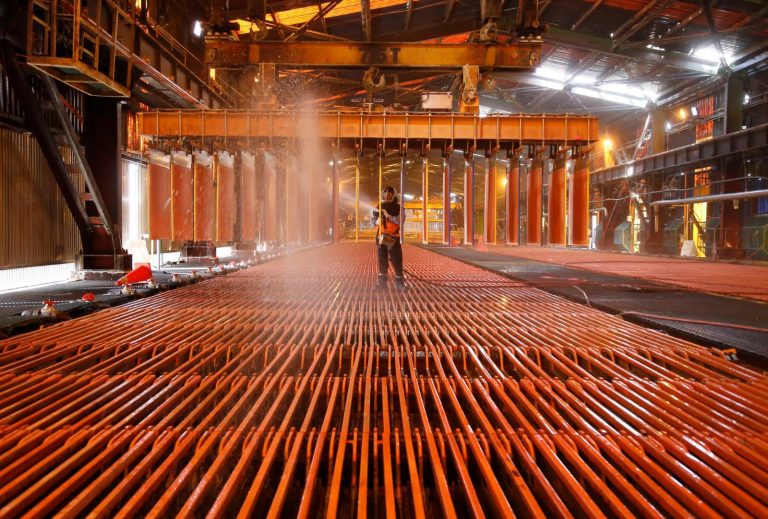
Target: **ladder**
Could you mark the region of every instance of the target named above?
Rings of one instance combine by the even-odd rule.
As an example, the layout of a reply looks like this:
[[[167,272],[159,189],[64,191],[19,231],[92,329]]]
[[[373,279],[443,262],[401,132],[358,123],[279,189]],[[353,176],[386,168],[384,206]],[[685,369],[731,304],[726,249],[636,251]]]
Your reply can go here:
[[[119,252],[119,240],[116,234],[114,224],[104,202],[95,179],[85,156],[85,152],[79,141],[79,137],[73,125],[70,114],[78,116],[77,112],[68,108],[52,77],[46,74],[40,74],[44,92],[39,92],[44,115],[48,112],[47,120],[53,123],[50,128],[51,134],[59,149],[59,154],[66,170],[73,190],[79,194],[78,201],[81,206],[82,211],[86,216],[90,233],[105,233],[111,242],[113,256]]]

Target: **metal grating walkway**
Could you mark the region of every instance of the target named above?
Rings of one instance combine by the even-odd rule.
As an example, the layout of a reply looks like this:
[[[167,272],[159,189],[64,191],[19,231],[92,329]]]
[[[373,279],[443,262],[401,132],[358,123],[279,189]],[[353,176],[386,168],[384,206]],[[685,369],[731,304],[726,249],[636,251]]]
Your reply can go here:
[[[343,517],[661,516],[768,515],[768,377],[702,347],[643,328],[486,271],[410,246],[405,251],[411,286],[407,292],[374,292],[375,260],[372,245],[341,245],[313,250],[0,342],[0,517],[76,516]]]

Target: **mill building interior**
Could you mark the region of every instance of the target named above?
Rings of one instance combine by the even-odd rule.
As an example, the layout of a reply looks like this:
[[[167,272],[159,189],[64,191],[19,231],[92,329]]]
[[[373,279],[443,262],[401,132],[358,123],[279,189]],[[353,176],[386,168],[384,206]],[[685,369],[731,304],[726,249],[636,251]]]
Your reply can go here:
[[[0,517],[768,517],[768,1],[746,0],[5,0],[0,12]]]

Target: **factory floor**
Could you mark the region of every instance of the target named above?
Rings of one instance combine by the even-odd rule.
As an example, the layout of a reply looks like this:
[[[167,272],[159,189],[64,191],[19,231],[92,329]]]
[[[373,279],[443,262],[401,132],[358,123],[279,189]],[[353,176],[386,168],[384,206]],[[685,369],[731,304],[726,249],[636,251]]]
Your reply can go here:
[[[564,266],[458,248],[437,252],[405,245],[408,290],[376,289],[376,260],[373,245],[346,243],[299,252],[0,341],[0,516],[116,516],[307,517],[311,516],[502,517],[768,516],[768,374],[728,351],[699,345],[597,309],[598,290],[619,289],[616,277],[580,270],[578,291],[560,294]],[[660,292],[667,300],[677,296],[670,290]],[[504,264],[505,272],[493,272],[495,263]]]
[[[487,246],[483,252],[472,248],[429,245],[428,250],[523,281],[541,289],[591,306],[643,325],[658,329],[701,344],[722,348],[735,348],[749,360],[765,365],[768,360],[768,266],[681,259],[562,248],[523,246],[519,247]]]
[[[491,252],[530,260],[639,279],[676,286],[694,291],[719,294],[768,302],[768,262],[758,262],[752,263],[713,261],[702,258],[690,259],[557,247],[514,246],[510,247],[491,245],[486,248]]]

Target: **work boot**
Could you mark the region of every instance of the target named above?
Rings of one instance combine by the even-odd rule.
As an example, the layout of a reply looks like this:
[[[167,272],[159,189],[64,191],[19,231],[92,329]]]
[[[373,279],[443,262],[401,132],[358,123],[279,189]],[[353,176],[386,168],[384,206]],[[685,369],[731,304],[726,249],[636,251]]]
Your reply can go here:
[[[407,289],[407,287],[405,283],[404,277],[397,277],[396,275],[395,280],[395,286],[398,291],[403,291]]]
[[[387,287],[387,276],[384,276],[380,275],[379,274],[377,283],[375,287],[375,290],[385,290]]]

